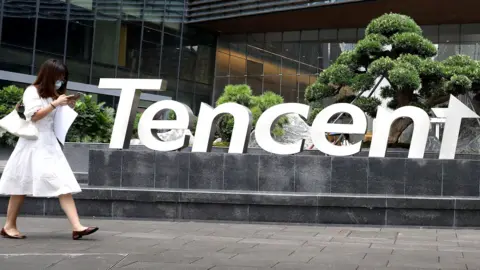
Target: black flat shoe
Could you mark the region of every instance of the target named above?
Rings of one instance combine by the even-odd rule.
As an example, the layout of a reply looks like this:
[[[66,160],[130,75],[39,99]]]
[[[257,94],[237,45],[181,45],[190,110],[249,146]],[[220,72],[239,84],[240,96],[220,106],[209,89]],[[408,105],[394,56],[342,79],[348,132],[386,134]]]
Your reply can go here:
[[[10,235],[6,232],[4,228],[2,228],[1,232],[0,230],[0,235],[5,238],[12,239],[17,239],[17,240],[21,239],[25,239],[27,237],[24,235]]]
[[[82,231],[73,231],[72,234],[72,239],[74,240],[78,240],[85,236],[95,233],[100,228],[96,227],[88,227],[88,228]]]

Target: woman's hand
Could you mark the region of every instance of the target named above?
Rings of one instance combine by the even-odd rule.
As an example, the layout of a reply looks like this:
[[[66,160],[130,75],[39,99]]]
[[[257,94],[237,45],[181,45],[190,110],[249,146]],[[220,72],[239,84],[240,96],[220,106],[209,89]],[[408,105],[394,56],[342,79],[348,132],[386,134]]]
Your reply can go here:
[[[55,107],[68,105],[69,101],[69,99],[66,95],[62,95],[60,96],[54,101],[52,103]]]
[[[76,100],[74,99],[70,99],[68,102],[68,106],[72,108],[74,108],[76,104]]]

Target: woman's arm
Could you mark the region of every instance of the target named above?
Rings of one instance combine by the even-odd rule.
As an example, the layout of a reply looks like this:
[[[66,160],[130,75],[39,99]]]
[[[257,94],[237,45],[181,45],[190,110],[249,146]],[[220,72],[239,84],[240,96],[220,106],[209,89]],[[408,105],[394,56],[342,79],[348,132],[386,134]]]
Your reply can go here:
[[[68,98],[64,95],[63,95],[59,97],[59,98],[52,102],[46,107],[42,108],[35,113],[34,114],[31,118],[32,122],[35,122],[40,120],[47,116],[50,113],[56,108],[60,106],[63,106],[68,104]]]
[[[55,109],[53,102],[47,107],[45,107],[39,110],[31,117],[31,121],[34,122],[36,122],[44,118],[45,117]]]

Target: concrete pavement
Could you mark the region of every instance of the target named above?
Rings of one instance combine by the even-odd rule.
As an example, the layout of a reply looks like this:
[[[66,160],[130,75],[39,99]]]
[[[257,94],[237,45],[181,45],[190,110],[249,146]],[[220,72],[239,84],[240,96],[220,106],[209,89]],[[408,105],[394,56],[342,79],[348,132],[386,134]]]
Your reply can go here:
[[[48,269],[75,270],[112,269],[211,270],[298,269],[313,270],[326,269],[353,270],[392,269],[396,270],[417,269],[480,269],[480,231],[474,230],[395,228],[277,225],[259,224],[150,221],[128,220],[84,220],[84,225],[95,225],[100,227],[100,231],[96,234],[79,241],[71,241],[67,219],[60,218],[20,218],[19,225],[23,232],[29,236],[27,240],[0,239],[0,269]]]

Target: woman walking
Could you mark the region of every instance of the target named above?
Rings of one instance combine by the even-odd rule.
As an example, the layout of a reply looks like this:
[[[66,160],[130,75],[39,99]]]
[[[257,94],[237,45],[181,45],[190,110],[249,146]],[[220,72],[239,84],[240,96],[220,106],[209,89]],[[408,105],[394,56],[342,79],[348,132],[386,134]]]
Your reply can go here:
[[[17,217],[26,195],[36,197],[59,197],[61,206],[72,226],[72,238],[76,240],[98,231],[98,227],[84,227],[80,222],[72,194],[82,191],[65,157],[54,133],[53,122],[56,109],[61,106],[72,105],[76,102],[74,96],[65,96],[68,77],[68,70],[65,65],[55,60],[48,60],[41,67],[35,82],[24,91],[23,104],[25,108],[24,114],[27,121],[32,121],[38,130],[38,140],[31,140],[20,138],[4,169],[0,182],[0,194],[11,195],[8,206],[6,222],[0,233],[4,238],[21,239],[27,238],[20,233],[17,227]]]

